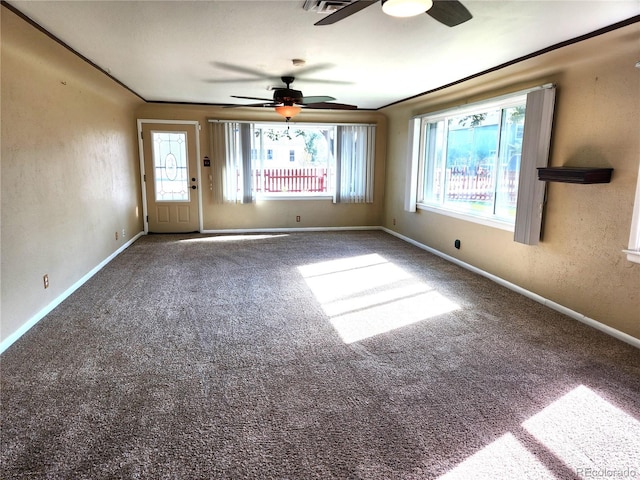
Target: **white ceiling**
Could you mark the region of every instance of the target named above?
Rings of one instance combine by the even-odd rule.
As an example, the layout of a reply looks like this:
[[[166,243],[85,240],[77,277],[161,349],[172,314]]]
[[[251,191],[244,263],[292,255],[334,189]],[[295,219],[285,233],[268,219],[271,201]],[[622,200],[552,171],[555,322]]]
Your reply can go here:
[[[313,26],[324,15],[303,9],[304,0],[148,1],[32,1],[10,0],[8,3],[148,101],[183,102],[212,104],[251,103],[229,97],[233,95],[272,98],[268,86],[281,85],[277,78],[286,73],[298,77],[293,86],[307,95],[327,95],[335,97],[337,102],[357,105],[361,108],[375,109],[450,83],[562,42],[575,38],[640,14],[640,0],[561,1],[557,0],[494,1],[462,0],[473,16],[473,20],[452,28],[442,25],[427,15],[404,19],[389,17],[375,4],[344,20],[330,26]],[[292,65],[294,57],[306,60],[306,66],[299,68]]]

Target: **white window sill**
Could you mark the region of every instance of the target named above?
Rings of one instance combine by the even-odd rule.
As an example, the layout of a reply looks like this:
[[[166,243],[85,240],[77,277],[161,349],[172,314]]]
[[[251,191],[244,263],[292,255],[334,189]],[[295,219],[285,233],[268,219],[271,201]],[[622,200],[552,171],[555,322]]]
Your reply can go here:
[[[507,231],[514,232],[514,224],[494,219],[486,218],[442,208],[436,206],[424,204],[417,204],[417,208],[421,210],[430,211],[439,214],[452,217],[466,221],[483,225]]]
[[[287,200],[296,200],[294,201],[303,200],[333,200],[333,194],[307,194],[309,195],[302,194],[288,194],[284,193],[280,194],[274,193],[264,195],[260,195],[256,197],[257,201]]]
[[[627,256],[627,260],[636,263],[640,263],[640,250],[623,250],[623,251]]]

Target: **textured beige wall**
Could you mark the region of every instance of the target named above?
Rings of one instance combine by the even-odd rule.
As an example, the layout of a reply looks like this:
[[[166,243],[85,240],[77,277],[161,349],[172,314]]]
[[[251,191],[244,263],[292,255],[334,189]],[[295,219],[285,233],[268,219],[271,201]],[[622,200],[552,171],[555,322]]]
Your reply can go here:
[[[201,123],[200,142],[201,158],[207,155],[212,161],[212,168],[202,167],[203,179],[203,216],[204,230],[280,228],[336,227],[353,226],[377,226],[381,224],[384,194],[386,119],[382,114],[372,112],[303,111],[295,120],[302,122],[359,122],[376,124],[376,149],[374,195],[374,202],[370,204],[333,204],[331,199],[315,200],[270,200],[252,204],[223,204],[218,201],[219,193],[208,189],[208,175],[213,174],[215,188],[221,188],[215,167],[223,160],[213,156],[208,118],[261,121],[279,121],[284,124],[283,118],[268,109],[226,109],[218,107],[188,105],[154,104],[142,105],[137,112],[137,116],[142,119],[195,120]],[[301,216],[301,221],[296,223],[296,216]]]
[[[1,340],[8,337],[141,230],[139,173],[134,110],[141,100],[4,8],[0,8],[1,20],[1,58],[2,66],[1,89],[1,205]],[[43,274],[49,274],[50,288],[43,289]],[[115,241],[115,232],[123,229],[127,235]]]
[[[629,262],[621,250],[627,247],[640,157],[640,70],[633,67],[640,58],[640,24],[636,24],[557,50],[460,84],[383,110],[389,116],[389,130],[384,225],[420,242],[489,272],[636,338],[640,338],[640,265]],[[556,110],[550,165],[603,166],[615,168],[610,184],[590,185],[548,183],[543,240],[538,246],[526,246],[514,242],[512,233],[424,211],[409,213],[403,211],[406,180],[407,125],[411,116],[494,96],[499,94],[549,82],[557,84]],[[461,239],[461,250],[455,250],[454,239]]]

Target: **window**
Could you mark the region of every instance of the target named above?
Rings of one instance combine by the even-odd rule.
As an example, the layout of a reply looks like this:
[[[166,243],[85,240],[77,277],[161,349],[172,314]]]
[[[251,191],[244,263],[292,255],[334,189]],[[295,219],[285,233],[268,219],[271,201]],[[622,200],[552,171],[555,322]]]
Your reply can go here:
[[[547,166],[548,160],[555,93],[553,86],[548,86],[475,104],[413,118],[410,124],[410,154],[407,195],[405,207],[409,212],[419,208],[515,231],[515,240],[528,244],[537,244],[540,235],[542,204],[544,200],[544,183],[537,180],[537,167]]]
[[[245,124],[251,129],[252,149],[257,151],[256,157],[252,159],[252,191],[254,196],[331,196],[333,192],[335,161],[334,148],[336,132],[336,126],[312,125],[302,125],[288,128],[280,124],[257,124]],[[268,166],[264,163],[268,159]]]
[[[224,159],[223,189],[225,201],[248,203],[257,198],[267,199],[296,197],[301,198],[322,197],[333,198],[335,202],[371,202],[373,198],[373,164],[375,127],[367,125],[303,124],[227,122],[211,120],[214,148]]]
[[[155,202],[188,202],[190,189],[188,180],[187,149],[187,132],[162,132],[152,131],[153,161]]]
[[[524,124],[526,105],[526,96],[519,96],[501,105],[475,109],[460,113],[449,113],[421,118],[421,155],[419,170],[418,203],[424,205],[514,224],[522,144],[522,128]]]

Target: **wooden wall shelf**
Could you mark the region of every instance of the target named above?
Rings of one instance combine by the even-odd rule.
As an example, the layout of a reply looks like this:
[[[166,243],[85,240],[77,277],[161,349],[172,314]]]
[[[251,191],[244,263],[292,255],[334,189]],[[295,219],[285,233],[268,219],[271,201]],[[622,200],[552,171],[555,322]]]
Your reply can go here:
[[[542,168],[538,168],[538,179],[542,181],[547,181],[571,183],[585,184],[606,183],[610,183],[613,168],[600,168],[578,167],[546,167]]]

